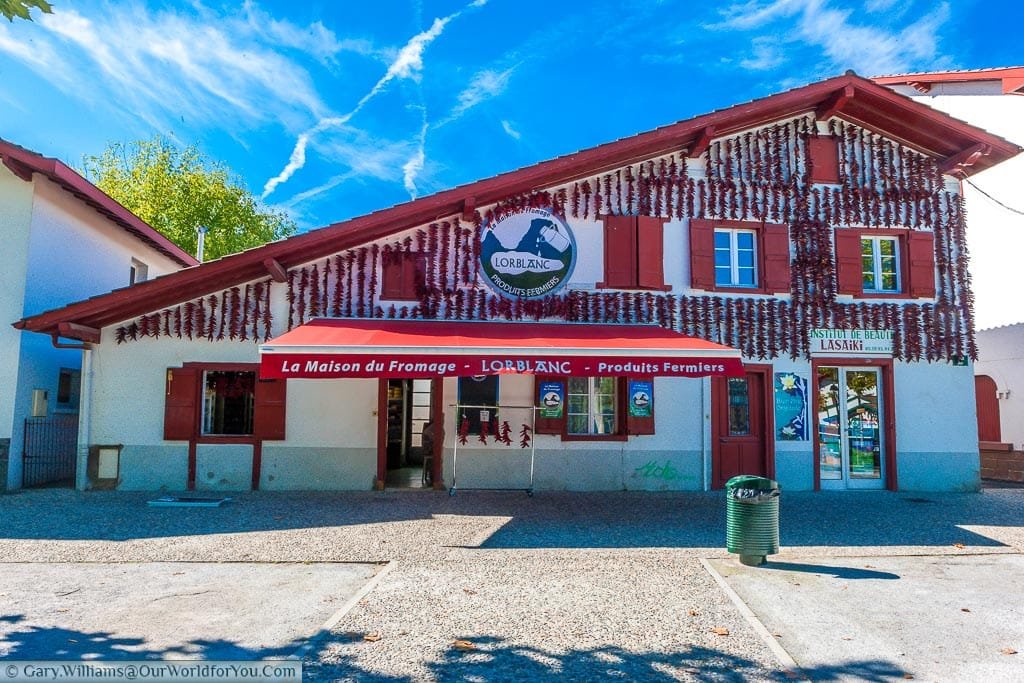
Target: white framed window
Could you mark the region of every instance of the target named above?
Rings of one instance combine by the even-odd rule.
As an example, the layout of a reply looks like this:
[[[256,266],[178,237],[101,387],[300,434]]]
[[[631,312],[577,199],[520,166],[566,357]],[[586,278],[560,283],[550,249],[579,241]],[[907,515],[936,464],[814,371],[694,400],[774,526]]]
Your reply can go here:
[[[129,285],[133,285],[137,283],[143,282],[148,279],[148,266],[144,263],[132,257],[130,265],[129,278]]]
[[[901,293],[899,241],[897,237],[887,236],[877,236],[865,237],[861,236],[861,251],[863,286],[863,291],[869,293]]]
[[[742,229],[714,229],[715,279],[716,286],[733,287],[747,287],[754,288],[758,286],[757,257],[757,235],[755,231]]]
[[[573,435],[607,436],[616,434],[618,430],[618,405],[617,394],[618,382],[615,377],[568,377],[567,433]]]

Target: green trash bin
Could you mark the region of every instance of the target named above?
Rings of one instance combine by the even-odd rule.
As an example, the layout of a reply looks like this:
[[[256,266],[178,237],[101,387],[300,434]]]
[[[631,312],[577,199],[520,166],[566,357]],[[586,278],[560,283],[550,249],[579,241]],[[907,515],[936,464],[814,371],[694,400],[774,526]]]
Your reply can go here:
[[[778,482],[764,477],[749,475],[739,475],[726,482],[727,511],[726,543],[728,552],[739,554],[741,563],[751,566],[757,566],[765,563],[767,555],[779,553],[779,502],[780,490]]]

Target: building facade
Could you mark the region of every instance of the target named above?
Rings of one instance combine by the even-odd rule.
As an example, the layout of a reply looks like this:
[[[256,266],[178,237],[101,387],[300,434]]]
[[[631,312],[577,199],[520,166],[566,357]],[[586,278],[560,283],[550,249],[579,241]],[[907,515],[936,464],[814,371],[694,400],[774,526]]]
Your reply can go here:
[[[62,163],[0,140],[0,235],[5,246],[6,265],[0,277],[0,315],[7,323],[144,279],[158,277],[197,262]],[[70,475],[74,470],[56,467],[56,456],[34,447],[44,439],[65,444],[74,452],[80,399],[79,382],[81,350],[56,347],[49,337],[21,332],[7,324],[0,329],[0,489],[21,487],[24,475],[29,474],[29,483],[44,483],[33,479]],[[26,455],[48,465],[27,474],[22,467]]]
[[[1018,154],[1018,146],[848,74],[433,195],[19,322],[22,328],[45,333],[71,323],[88,348],[82,392],[90,404],[79,457],[98,484],[145,490],[364,489],[410,482],[461,487],[593,490],[696,490],[719,488],[734,474],[767,474],[789,490],[876,488],[911,490],[969,490],[978,488],[979,471],[971,360],[976,355],[959,178]],[[560,330],[592,330],[600,339],[564,341],[590,349],[591,375],[559,357],[565,348],[537,349]],[[691,341],[685,362],[656,358],[647,350],[644,329],[668,330]],[[742,370],[703,357],[702,353],[742,356]],[[979,142],[990,150],[984,159],[963,163]],[[418,348],[407,346],[411,329],[422,339]]]

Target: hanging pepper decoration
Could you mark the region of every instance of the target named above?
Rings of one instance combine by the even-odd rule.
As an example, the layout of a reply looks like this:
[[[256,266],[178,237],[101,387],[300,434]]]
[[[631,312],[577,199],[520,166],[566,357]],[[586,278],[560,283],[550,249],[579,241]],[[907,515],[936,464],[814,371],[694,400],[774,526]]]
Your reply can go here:
[[[530,447],[531,443],[531,436],[532,430],[528,425],[524,423],[521,428],[519,433],[520,441],[520,448],[524,449]]]
[[[470,429],[470,423],[468,418],[464,416],[460,423],[458,435],[459,443],[465,446],[468,442],[468,437]]]
[[[489,430],[489,423],[485,421],[480,421],[480,431],[478,439],[479,442],[486,445],[488,443],[487,438]]]

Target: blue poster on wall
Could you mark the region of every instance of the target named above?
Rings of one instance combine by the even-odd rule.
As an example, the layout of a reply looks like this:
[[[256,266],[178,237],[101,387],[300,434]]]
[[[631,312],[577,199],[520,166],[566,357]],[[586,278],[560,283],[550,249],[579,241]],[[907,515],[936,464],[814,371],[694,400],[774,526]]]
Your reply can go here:
[[[775,435],[778,441],[807,441],[809,437],[807,420],[808,402],[808,380],[794,373],[774,373]]]

